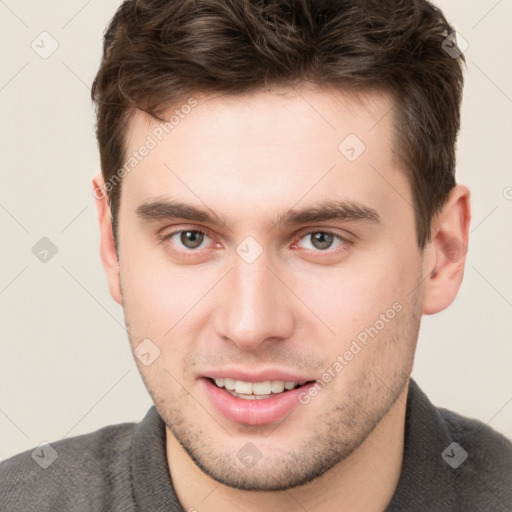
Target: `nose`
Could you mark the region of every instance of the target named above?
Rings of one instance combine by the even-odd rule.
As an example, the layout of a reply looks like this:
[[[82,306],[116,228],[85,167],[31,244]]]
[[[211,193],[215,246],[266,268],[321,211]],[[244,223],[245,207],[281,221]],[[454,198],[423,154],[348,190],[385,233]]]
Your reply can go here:
[[[218,297],[219,305],[215,312],[214,324],[217,335],[230,341],[246,351],[258,351],[262,345],[290,338],[294,328],[294,321],[293,304],[291,293],[277,276],[278,272],[274,268],[270,268],[269,261],[264,252],[255,262],[248,263],[236,255],[234,259],[234,267],[222,282]]]

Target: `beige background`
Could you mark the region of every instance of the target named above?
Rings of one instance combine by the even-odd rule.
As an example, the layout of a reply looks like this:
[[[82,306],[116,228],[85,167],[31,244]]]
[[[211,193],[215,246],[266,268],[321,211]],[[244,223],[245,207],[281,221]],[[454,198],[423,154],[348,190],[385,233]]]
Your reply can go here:
[[[0,70],[0,161],[1,165],[0,218],[2,249],[0,253],[0,316],[1,321],[0,386],[0,459],[45,442],[89,432],[111,423],[140,420],[151,404],[133,361],[124,327],[122,309],[110,298],[98,252],[99,241],[90,180],[100,165],[93,130],[94,117],[88,91],[100,61],[102,32],[120,2],[116,0],[56,0],[52,2],[1,0],[0,5],[0,44],[3,49]],[[473,218],[465,279],[455,304],[439,315],[424,318],[413,376],[434,403],[479,419],[512,438],[512,172],[512,63],[511,0],[482,0],[471,2],[456,0],[441,3],[447,16],[470,46],[465,53],[468,63],[463,111],[463,122],[458,151],[458,180],[471,188],[473,195]],[[31,249],[42,237],[48,237],[59,250],[46,264],[38,261]],[[46,30],[60,47],[44,60],[30,46]],[[44,47],[52,49],[48,35]]]

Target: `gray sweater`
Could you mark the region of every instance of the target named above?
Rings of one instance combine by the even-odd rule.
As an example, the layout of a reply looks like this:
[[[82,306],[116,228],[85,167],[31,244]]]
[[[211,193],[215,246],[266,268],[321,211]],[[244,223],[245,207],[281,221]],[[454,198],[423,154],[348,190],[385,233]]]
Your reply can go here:
[[[184,512],[173,489],[165,453],[165,425],[153,406],[141,422],[108,426],[92,433],[63,440],[16,455],[0,464],[0,512],[90,511],[148,512],[157,511]],[[393,498],[385,512],[445,512],[450,511],[473,512],[512,512],[512,444],[504,437],[481,422],[469,419],[444,409],[434,407],[415,382],[411,379],[407,403],[404,456],[401,476]]]

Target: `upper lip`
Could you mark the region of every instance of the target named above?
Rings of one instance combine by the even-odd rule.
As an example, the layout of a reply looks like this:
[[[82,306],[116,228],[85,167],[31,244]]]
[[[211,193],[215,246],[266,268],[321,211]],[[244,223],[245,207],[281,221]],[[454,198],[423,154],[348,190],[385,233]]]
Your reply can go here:
[[[276,369],[268,369],[249,372],[233,368],[228,368],[224,369],[212,369],[211,371],[207,371],[201,376],[208,378],[230,378],[234,380],[249,382],[281,381],[288,382],[295,382],[301,385],[309,381],[317,380],[316,379],[297,374],[289,371]]]

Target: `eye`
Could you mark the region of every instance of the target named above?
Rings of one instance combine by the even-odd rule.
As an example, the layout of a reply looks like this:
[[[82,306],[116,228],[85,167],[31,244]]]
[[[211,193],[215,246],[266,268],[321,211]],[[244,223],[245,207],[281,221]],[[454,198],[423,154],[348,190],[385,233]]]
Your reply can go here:
[[[164,238],[175,245],[181,244],[181,248],[192,250],[201,248],[202,243],[207,239],[209,239],[205,232],[197,230],[180,230],[169,234]]]
[[[316,231],[311,231],[305,234],[301,238],[301,240],[309,240],[311,246],[307,247],[302,246],[302,248],[315,250],[318,251],[326,251],[327,249],[331,249],[337,239],[338,243],[334,248],[339,247],[349,242],[344,239],[344,238],[337,234],[329,231],[318,230]]]

